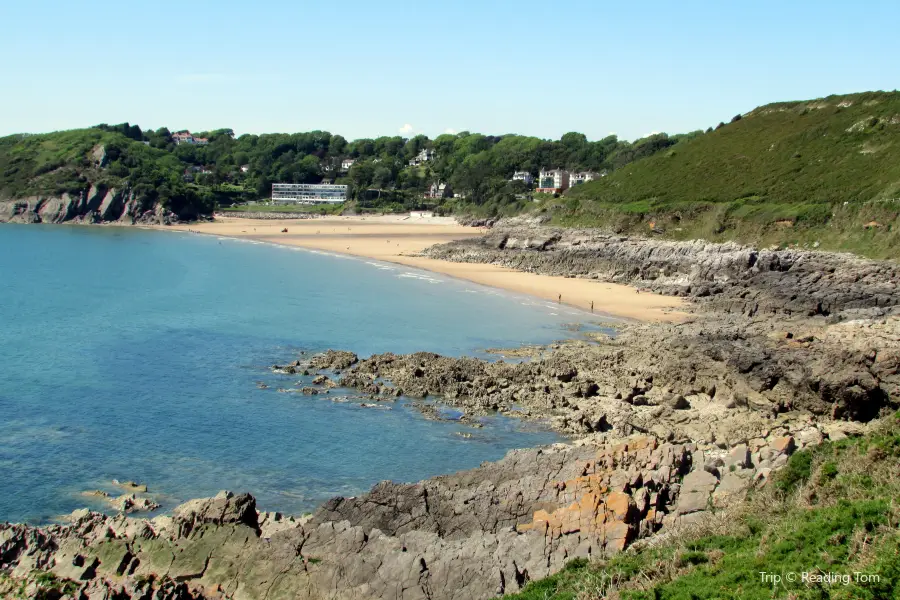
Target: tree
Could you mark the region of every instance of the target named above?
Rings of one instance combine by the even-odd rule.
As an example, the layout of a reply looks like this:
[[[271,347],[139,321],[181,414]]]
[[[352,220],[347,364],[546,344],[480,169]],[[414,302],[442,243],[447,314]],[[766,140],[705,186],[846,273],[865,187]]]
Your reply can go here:
[[[348,143],[344,137],[340,135],[333,135],[329,141],[328,152],[329,156],[340,157],[345,153]]]

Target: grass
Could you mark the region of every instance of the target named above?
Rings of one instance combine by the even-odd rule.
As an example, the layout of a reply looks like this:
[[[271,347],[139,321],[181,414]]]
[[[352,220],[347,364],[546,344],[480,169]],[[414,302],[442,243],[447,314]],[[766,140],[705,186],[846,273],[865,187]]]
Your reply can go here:
[[[795,453],[786,467],[776,474],[773,484],[755,490],[746,503],[714,514],[695,528],[677,530],[654,545],[646,544],[603,561],[573,560],[557,575],[528,584],[521,593],[506,597],[510,600],[596,600],[609,597],[625,600],[765,599],[776,598],[809,599],[875,599],[900,597],[900,508],[896,502],[900,495],[900,419],[895,415],[866,437],[824,444],[814,449]]]
[[[572,226],[601,226],[632,233],[654,232],[673,239],[733,240],[761,245],[806,246],[849,251],[880,258],[895,257],[900,243],[898,232],[900,209],[900,93],[873,92],[802,102],[772,104],[755,109],[739,120],[712,132],[682,142],[669,150],[632,163],[601,179],[574,188],[563,197],[541,203],[558,224]]]
[[[70,580],[60,578],[49,572],[36,570],[31,572],[27,580],[18,580],[14,579],[4,572],[0,572],[0,597],[7,598],[43,600],[55,600],[67,596],[73,597],[79,587],[77,583]]]
[[[292,213],[335,214],[340,214],[344,207],[344,203],[338,204],[300,205],[270,205],[266,204],[246,205],[239,205],[221,208],[221,212],[253,212]]]

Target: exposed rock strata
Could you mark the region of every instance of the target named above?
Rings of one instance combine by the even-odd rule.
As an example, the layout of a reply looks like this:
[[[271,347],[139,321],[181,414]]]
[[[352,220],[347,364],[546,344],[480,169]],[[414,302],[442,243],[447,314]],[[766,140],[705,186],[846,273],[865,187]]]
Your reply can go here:
[[[382,483],[360,498],[335,498],[309,517],[298,520],[256,510],[253,496],[222,493],[211,499],[194,500],[175,509],[171,515],[148,520],[75,511],[72,524],[38,528],[21,525],[0,525],[0,564],[17,582],[44,570],[74,583],[81,591],[74,597],[187,599],[192,598],[328,598],[336,600],[366,598],[400,598],[405,600],[486,598],[520,589],[528,580],[549,575],[571,558],[605,556],[669,523],[702,519],[707,509],[741,496],[753,482],[765,481],[797,448],[823,440],[825,433],[809,422],[794,431],[782,421],[773,421],[767,436],[750,438],[732,450],[713,445],[662,443],[651,437],[633,436],[617,443],[593,444],[513,451],[502,460],[476,469],[412,484]]]
[[[407,355],[383,354],[360,360],[350,352],[329,352],[312,360],[312,368],[341,371],[339,384],[371,394],[392,397],[402,394],[416,398],[432,396],[474,415],[498,410],[519,417],[551,417],[556,428],[568,433],[610,432],[619,436],[645,431],[665,439],[685,441],[730,441],[749,424],[764,426],[773,413],[812,414],[822,417],[866,421],[900,406],[900,315],[835,323],[819,320],[774,321],[769,319],[720,318],[704,314],[690,323],[626,325],[614,339],[556,345],[528,362],[489,362],[468,357],[456,358],[421,352]]]
[[[0,222],[21,223],[61,223],[65,222],[84,223],[169,224],[183,219],[195,218],[195,215],[180,216],[166,209],[157,202],[135,196],[131,191],[99,186],[91,186],[79,194],[64,193],[58,196],[35,196],[12,200],[0,200]]]
[[[716,244],[699,240],[684,242],[632,238],[586,230],[574,230],[527,226],[506,227],[500,224],[484,236],[430,247],[424,254],[429,257],[459,262],[490,263],[528,272],[589,278],[635,285],[661,293],[688,297],[714,310],[743,314],[871,316],[900,304],[900,267],[892,262],[861,259],[848,254],[795,250],[761,250],[732,243]]]

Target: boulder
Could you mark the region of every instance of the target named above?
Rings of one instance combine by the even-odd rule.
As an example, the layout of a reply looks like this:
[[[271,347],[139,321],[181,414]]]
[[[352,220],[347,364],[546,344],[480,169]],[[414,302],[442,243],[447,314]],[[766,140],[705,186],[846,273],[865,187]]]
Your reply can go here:
[[[677,514],[682,515],[704,510],[708,507],[711,494],[720,481],[715,476],[702,469],[695,469],[685,476],[681,484],[680,492],[675,510]]]
[[[748,446],[745,444],[739,444],[732,449],[724,459],[724,464],[726,471],[731,471],[737,469],[742,469],[750,466],[750,452]]]
[[[172,513],[171,520],[176,527],[177,537],[185,537],[200,525],[205,524],[219,525],[228,524],[243,524],[255,530],[259,529],[258,517],[255,498],[249,494],[237,494],[227,491],[223,491],[212,498],[198,499],[189,501],[175,508]]]

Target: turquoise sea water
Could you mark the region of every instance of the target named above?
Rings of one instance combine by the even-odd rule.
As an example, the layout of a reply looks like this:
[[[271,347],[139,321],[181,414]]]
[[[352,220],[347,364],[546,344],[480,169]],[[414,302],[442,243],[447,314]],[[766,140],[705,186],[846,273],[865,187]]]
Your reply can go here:
[[[275,390],[292,386],[298,378],[271,374],[269,365],[294,359],[300,353],[341,347],[358,353],[430,351],[456,355],[477,353],[482,348],[571,337],[562,326],[584,318],[582,314],[421,271],[288,248],[197,235],[118,228],[0,225],[0,476],[0,520],[43,522],[82,506],[102,507],[81,495],[83,490],[110,488],[111,479],[146,481],[166,509],[185,499],[210,495],[222,489],[253,492],[261,508],[299,514],[334,495],[358,495],[380,480],[412,481],[498,459],[509,449],[556,441],[554,434],[514,420],[491,418],[484,429],[427,420],[401,403],[383,411]],[[257,389],[260,380],[271,388]]]

